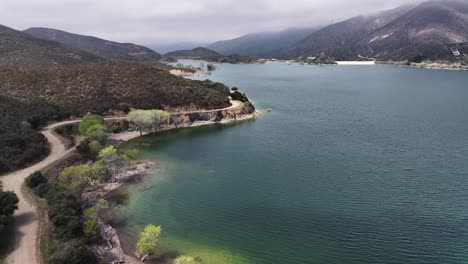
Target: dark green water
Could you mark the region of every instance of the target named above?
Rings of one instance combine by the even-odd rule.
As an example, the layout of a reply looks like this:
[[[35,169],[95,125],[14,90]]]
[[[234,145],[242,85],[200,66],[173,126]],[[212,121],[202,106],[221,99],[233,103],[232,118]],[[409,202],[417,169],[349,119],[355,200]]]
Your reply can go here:
[[[209,78],[242,88],[262,109],[272,108],[273,112],[264,114],[256,120],[230,125],[189,129],[137,139],[126,145],[130,148],[137,147],[141,152],[141,158],[157,160],[160,166],[140,183],[129,188],[131,194],[127,205],[118,218],[127,222],[121,227],[126,240],[133,241],[145,225],[152,223],[163,227],[162,247],[200,256],[209,264],[230,263],[294,264],[311,263],[331,264],[336,263],[398,263],[415,264],[468,263],[468,73],[378,66],[349,66],[321,67],[278,64],[261,65],[223,65]]]

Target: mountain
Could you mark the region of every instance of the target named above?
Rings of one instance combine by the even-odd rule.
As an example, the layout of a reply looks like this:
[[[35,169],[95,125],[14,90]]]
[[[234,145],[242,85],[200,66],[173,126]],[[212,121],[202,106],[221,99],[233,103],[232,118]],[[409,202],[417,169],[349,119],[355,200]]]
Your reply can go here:
[[[104,59],[88,52],[70,47],[51,41],[36,38],[17,30],[0,25],[0,66],[13,67],[23,69],[27,69],[63,65],[67,65],[89,63],[94,63],[103,61]]]
[[[453,54],[452,49],[463,49],[464,53],[468,53],[464,43],[468,43],[468,2],[426,2],[414,8],[397,19],[373,32],[361,40],[357,45],[368,48],[369,54],[378,59],[395,59],[399,60],[411,58],[417,56],[424,56],[429,58],[450,60],[453,59]],[[394,53],[399,50],[398,54]]]
[[[59,30],[48,28],[33,27],[23,31],[23,32],[28,34],[37,38],[53,41],[72,47],[80,49],[104,58],[116,60],[143,61],[157,61],[162,58],[160,54],[148,48],[138,45],[130,43],[122,43],[106,40],[91,36],[87,36],[75,34]]]
[[[184,58],[189,59],[199,59],[215,57],[219,57],[223,56],[219,53],[215,51],[206,48],[200,47],[189,50],[181,50],[170,52],[165,54],[166,57]]]
[[[259,57],[267,56],[270,52],[278,50],[289,46],[301,40],[318,29],[314,28],[294,28],[278,32],[267,32],[248,34],[234,39],[221,41],[216,42],[207,46],[207,48],[211,49],[225,55],[236,54]]]
[[[279,52],[270,54],[283,58],[291,58],[317,56],[322,52],[338,60],[343,60],[358,55],[356,44],[373,31],[383,26],[397,18],[409,10],[410,6],[405,6],[399,8],[381,12],[371,15],[354,17],[345,21],[330,25],[314,32],[299,42]]]
[[[411,61],[416,60],[459,60],[467,51],[468,33],[468,3],[461,1],[449,1],[437,2],[431,1],[415,6],[406,6],[368,16],[358,16],[342,22],[331,25],[313,33],[303,40],[285,49],[277,51],[272,54],[282,58],[293,58],[315,56],[327,56],[337,60],[355,60],[365,56],[379,60]]]

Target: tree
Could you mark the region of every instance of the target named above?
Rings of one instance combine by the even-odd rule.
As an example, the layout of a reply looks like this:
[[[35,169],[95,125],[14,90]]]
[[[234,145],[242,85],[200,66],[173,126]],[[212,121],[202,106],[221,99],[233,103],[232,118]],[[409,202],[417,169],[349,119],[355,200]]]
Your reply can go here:
[[[18,198],[14,192],[6,191],[8,192],[4,192],[0,181],[0,232],[2,232],[6,226],[10,221],[11,217],[14,213],[15,210],[18,209],[18,202],[19,202]]]
[[[153,225],[147,225],[144,230],[139,236],[139,240],[136,245],[137,256],[141,257],[141,261],[144,261],[147,257],[156,253],[160,235],[161,233],[161,227],[159,226],[157,227]]]
[[[58,179],[58,183],[62,186],[68,189],[73,192],[76,197],[80,197],[84,189],[85,188],[90,185],[90,181],[92,177],[93,172],[91,167],[87,165],[79,165],[77,166],[73,166],[67,167],[60,172]]]
[[[170,115],[168,112],[161,110],[150,110],[152,115],[154,132],[158,132],[162,125],[167,124],[170,117]]]
[[[201,264],[202,262],[201,258],[197,257],[194,257],[182,255],[182,256],[177,257],[173,262],[173,264]]]
[[[107,169],[103,161],[101,160],[97,160],[91,167],[91,173],[89,178],[91,186],[92,185],[99,183],[100,183],[106,180],[108,174]]]
[[[104,163],[107,169],[111,174],[111,177],[112,181],[115,181],[115,177],[118,173],[126,168],[128,164],[127,160],[123,156],[119,155],[117,149],[113,146],[108,146],[100,151],[99,156],[99,157]]]
[[[128,114],[127,118],[130,122],[134,123],[141,136],[144,130],[150,130],[154,129],[155,133],[159,129],[161,125],[167,122],[170,116],[168,112],[161,110],[133,110]]]
[[[106,140],[107,136],[107,130],[105,124],[104,118],[102,116],[96,115],[91,115],[84,117],[81,121],[79,127],[79,131],[82,136],[89,137],[94,139],[102,143]]]
[[[216,68],[214,64],[208,64],[207,66],[207,70],[210,72],[216,70]]]

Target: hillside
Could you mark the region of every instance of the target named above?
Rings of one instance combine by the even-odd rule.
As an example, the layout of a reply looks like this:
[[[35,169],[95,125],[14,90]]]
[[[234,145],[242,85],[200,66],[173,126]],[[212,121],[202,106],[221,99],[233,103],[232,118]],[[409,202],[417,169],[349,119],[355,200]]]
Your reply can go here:
[[[156,61],[160,59],[161,55],[151,49],[138,45],[130,43],[122,43],[106,40],[91,36],[87,36],[75,34],[55,29],[35,27],[22,31],[37,38],[53,41],[72,47],[83,50],[104,58],[118,60],[141,61]]]
[[[464,49],[465,45],[459,45],[468,42],[468,3],[456,2],[427,2],[416,7],[397,19],[373,32],[360,41],[358,45],[363,47],[367,47],[370,54],[378,59],[397,59],[399,60],[411,58],[418,55],[425,56],[429,58],[442,59],[448,60],[453,59],[452,48]],[[402,50],[398,54],[394,54],[394,50]]]
[[[180,58],[193,59],[201,59],[205,58],[218,57],[222,56],[222,55],[215,51],[206,48],[200,47],[189,50],[181,50],[170,52],[165,54],[165,56],[170,57]]]
[[[468,3],[460,1],[445,1],[443,2],[428,2],[415,6],[406,6],[372,15],[355,17],[339,23],[331,25],[313,33],[303,40],[287,48],[272,54],[284,58],[292,58],[327,55],[335,60],[357,60],[359,55],[380,60],[410,61],[419,60],[442,60],[451,61],[464,60],[464,56],[467,52],[466,48],[468,40]],[[456,50],[460,51],[460,55],[456,55]]]
[[[82,50],[76,49],[54,42],[35,38],[29,35],[19,31],[0,25],[0,66],[12,67],[22,69],[26,69],[46,67],[61,65],[68,65],[88,63],[95,63],[104,61],[104,59],[100,57]]]
[[[268,56],[272,52],[289,46],[300,41],[313,32],[317,30],[316,28],[295,28],[277,32],[265,32],[248,34],[234,39],[215,42],[206,47],[225,55],[236,54],[259,57],[263,57]]]
[[[228,87],[222,84],[209,81],[194,81],[174,76],[149,64],[119,61],[102,63],[62,67],[53,67],[45,69],[25,71],[4,68],[0,69],[0,144],[2,148],[0,155],[0,172],[18,168],[43,156],[48,151],[45,139],[34,130],[49,121],[59,120],[72,116],[82,116],[88,113],[106,114],[111,110],[125,112],[131,108],[150,109],[180,109],[187,110],[224,108],[230,105],[228,97],[230,93]]]
[[[381,12],[372,15],[362,16],[358,16],[323,28],[311,34],[297,43],[289,47],[271,55],[275,55],[281,58],[291,58],[317,56],[323,52],[328,56],[332,57],[336,60],[344,60],[358,56],[360,47],[356,47],[356,44],[373,31],[383,26],[397,18],[409,10],[409,6],[399,8]]]

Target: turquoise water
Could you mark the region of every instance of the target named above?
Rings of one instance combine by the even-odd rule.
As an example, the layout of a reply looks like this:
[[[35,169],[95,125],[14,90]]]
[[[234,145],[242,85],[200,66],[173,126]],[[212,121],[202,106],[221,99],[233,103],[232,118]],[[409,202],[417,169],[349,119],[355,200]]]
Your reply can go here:
[[[163,227],[162,251],[173,250],[202,257],[206,263],[257,263],[274,264],[325,263],[402,263],[413,264],[468,263],[468,73],[379,66],[304,66],[275,63],[263,65],[220,65],[210,79],[241,88],[263,109],[270,108],[274,110],[252,121],[226,126],[214,126],[182,130],[136,139],[125,146],[140,149],[142,158],[158,161],[158,166],[141,183],[130,187],[127,204],[116,219],[121,220],[124,237],[131,242],[136,241],[136,234],[146,225],[152,223]]]

